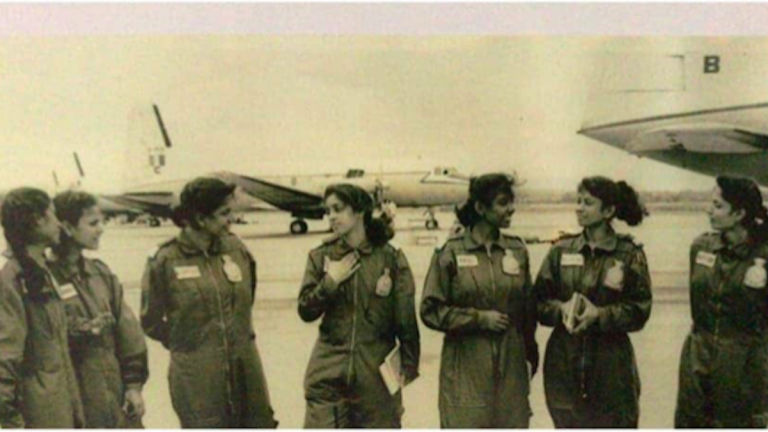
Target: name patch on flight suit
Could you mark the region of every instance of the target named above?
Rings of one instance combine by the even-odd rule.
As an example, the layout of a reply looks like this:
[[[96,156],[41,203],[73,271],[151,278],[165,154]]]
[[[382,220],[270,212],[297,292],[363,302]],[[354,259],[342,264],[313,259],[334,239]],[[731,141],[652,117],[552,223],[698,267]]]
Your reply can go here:
[[[77,291],[72,283],[68,283],[57,287],[57,291],[59,295],[62,300],[67,300],[79,296]]]
[[[201,277],[200,269],[196,266],[178,266],[174,267],[174,271],[178,280],[192,279]]]
[[[584,266],[584,256],[580,254],[567,253],[562,255],[561,260],[561,266]]]
[[[478,258],[474,255],[457,255],[456,260],[457,258],[457,265],[459,268],[468,267],[474,267],[478,266]]]
[[[512,275],[520,275],[520,267],[519,263],[513,254],[511,250],[506,250],[504,258],[502,260],[502,269],[505,274]]]
[[[696,264],[706,266],[704,267],[712,268],[715,264],[718,257],[714,254],[703,251],[699,251],[696,257]]]
[[[226,276],[229,281],[234,283],[242,281],[242,274],[240,268],[230,255],[225,255],[221,258],[223,258],[224,264],[223,268]]]

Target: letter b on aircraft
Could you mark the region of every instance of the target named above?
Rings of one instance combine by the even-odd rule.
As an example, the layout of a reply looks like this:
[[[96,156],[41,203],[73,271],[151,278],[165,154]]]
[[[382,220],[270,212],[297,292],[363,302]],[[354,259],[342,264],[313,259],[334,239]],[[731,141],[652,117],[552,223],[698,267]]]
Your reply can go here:
[[[714,74],[719,73],[720,69],[720,57],[716,55],[706,55],[704,57],[703,72],[706,74]]]

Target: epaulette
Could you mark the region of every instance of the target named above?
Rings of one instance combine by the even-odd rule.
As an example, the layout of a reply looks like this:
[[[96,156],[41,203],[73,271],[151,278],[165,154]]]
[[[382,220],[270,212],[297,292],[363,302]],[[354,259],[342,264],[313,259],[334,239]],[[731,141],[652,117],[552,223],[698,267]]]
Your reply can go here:
[[[453,233],[449,235],[442,240],[438,240],[438,241],[435,247],[435,252],[440,252],[450,243],[455,241],[462,240],[464,236],[463,231],[458,233]]]
[[[571,233],[563,231],[560,231],[558,237],[557,237],[553,240],[553,244],[555,244],[566,241],[575,239],[576,238],[582,234],[580,233]]]
[[[519,236],[510,234],[502,233],[501,232],[501,236],[510,241],[517,241],[522,243],[525,244],[525,242],[523,238]]]
[[[97,258],[91,258],[91,260],[95,266],[100,267],[101,267],[103,271],[107,273],[111,273],[111,271],[106,263],[104,263],[101,259]]]
[[[157,255],[160,250],[161,249],[175,242],[177,238],[172,238],[170,239],[162,242],[152,247],[148,255],[149,260],[150,259],[154,259]]]
[[[638,248],[643,248],[643,244],[636,241],[634,237],[630,234],[620,233],[621,234],[617,234],[617,236],[620,240],[624,240],[627,241],[633,245]]]
[[[321,243],[324,245],[334,243],[340,239],[340,236],[333,234],[332,236],[326,237],[321,240]]]

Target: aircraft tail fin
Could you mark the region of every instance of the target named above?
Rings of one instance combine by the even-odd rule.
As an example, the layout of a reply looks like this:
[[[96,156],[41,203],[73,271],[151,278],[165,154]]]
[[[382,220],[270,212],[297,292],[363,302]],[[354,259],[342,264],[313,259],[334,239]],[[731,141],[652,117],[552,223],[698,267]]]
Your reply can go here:
[[[126,150],[125,157],[126,166],[125,181],[126,186],[137,185],[159,180],[167,163],[167,152],[173,145],[159,108],[155,103],[151,107],[147,106],[138,107],[129,113]]]

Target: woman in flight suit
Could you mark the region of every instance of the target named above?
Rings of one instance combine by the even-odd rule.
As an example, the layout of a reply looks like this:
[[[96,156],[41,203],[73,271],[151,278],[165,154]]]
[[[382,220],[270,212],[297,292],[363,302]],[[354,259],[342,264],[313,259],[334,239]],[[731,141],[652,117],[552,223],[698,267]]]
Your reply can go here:
[[[249,251],[239,238],[229,232],[232,216],[233,186],[212,178],[198,178],[187,184],[181,193],[180,204],[175,210],[174,221],[182,230],[178,236],[162,244],[148,261],[142,283],[142,300],[141,323],[147,335],[163,344],[171,353],[169,383],[173,405],[183,428],[272,428],[277,426],[270,403],[267,385],[255,340],[252,317],[256,286],[256,264]]]
[[[544,382],[547,405],[556,428],[636,428],[638,424],[640,384],[633,348],[627,333],[641,330],[650,316],[652,298],[647,263],[642,247],[634,242],[630,236],[617,234],[611,224],[614,217],[636,227],[646,214],[634,190],[624,182],[616,182],[604,177],[590,177],[582,180],[578,188],[577,220],[583,230],[581,234],[563,237],[553,245],[543,262],[535,284],[539,323],[554,328],[547,345],[544,364]]]
[[[312,352],[305,376],[306,428],[400,428],[403,410],[400,390],[390,393],[378,369],[399,341],[401,360],[401,384],[406,385],[418,377],[420,346],[414,299],[414,280],[405,255],[389,241],[394,235],[387,216],[373,217],[374,201],[366,191],[354,185],[340,184],[327,187],[324,196],[330,222],[335,235],[310,252],[299,298],[299,315],[306,323],[322,318],[318,340]]]
[[[89,428],[140,428],[144,407],[141,391],[148,375],[146,343],[138,320],[123,299],[123,289],[117,278],[102,261],[83,257],[83,249],[97,250],[103,230],[103,218],[94,196],[80,191],[66,191],[56,196],[54,202],[57,217],[63,226],[61,241],[53,247],[54,259],[49,266],[64,294],[63,302],[67,313],[70,353],[77,376],[84,407],[86,423]]]
[[[768,257],[768,216],[759,188],[752,180],[730,177],[717,177],[708,214],[710,223],[714,232],[703,234],[694,241],[690,254],[690,293],[693,328],[684,345],[681,357],[675,427],[684,428],[702,428],[723,427],[730,428],[765,427],[763,401],[766,355],[766,327],[768,323],[768,292],[766,288],[766,261]]]
[[[64,296],[47,269],[44,256],[45,249],[59,241],[60,229],[51,200],[44,191],[30,188],[18,188],[6,194],[2,207],[2,225],[9,249],[0,259],[3,263],[0,273],[0,427],[5,428],[72,428],[85,426],[76,376],[70,358],[67,337],[67,320],[62,300]]]
[[[457,212],[458,220],[465,229],[449,238],[443,247],[434,253],[425,283],[420,311],[423,322],[432,329],[445,333],[440,372],[439,404],[441,428],[528,428],[531,412],[528,399],[530,379],[538,367],[538,348],[535,340],[536,308],[532,292],[528,253],[522,239],[501,233],[500,229],[509,228],[514,209],[514,179],[502,174],[487,174],[472,180],[469,189],[469,199]]]

